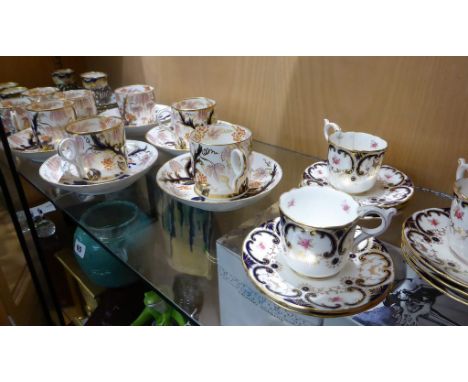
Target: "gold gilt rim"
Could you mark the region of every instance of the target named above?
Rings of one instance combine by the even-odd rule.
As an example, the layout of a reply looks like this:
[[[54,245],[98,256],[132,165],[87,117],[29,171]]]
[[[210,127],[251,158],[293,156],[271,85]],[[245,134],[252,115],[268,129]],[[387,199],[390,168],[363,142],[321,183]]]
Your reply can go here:
[[[117,117],[109,116],[101,116],[97,115],[99,116],[94,116],[81,118],[68,123],[65,129],[69,134],[76,135],[87,135],[105,132],[118,127],[121,126],[124,128],[123,122],[121,118]],[[82,132],[70,131],[70,126],[79,123],[89,120],[93,120],[91,119],[101,120],[108,119],[112,119],[120,122],[119,123],[119,124],[114,125],[98,131],[90,131]]]
[[[37,102],[33,102],[29,105],[26,108],[27,111],[33,112],[37,112],[52,111],[61,109],[66,107],[70,107],[73,108],[73,103],[71,100],[61,99],[48,99],[50,100],[45,100]],[[47,102],[58,102],[63,104],[61,106],[45,108],[42,108],[39,110],[34,109],[31,107],[36,106],[45,103],[49,103]]]
[[[179,111],[201,111],[213,109],[216,105],[216,101],[212,99],[206,97],[200,96],[196,96],[198,97],[191,97],[180,100],[173,103],[172,103],[171,107]],[[206,107],[200,108],[179,108],[174,105],[178,104],[178,103],[190,100],[196,100],[198,99],[207,100],[212,103],[212,104]]]
[[[31,104],[31,102],[28,98],[24,97],[16,97],[16,98],[0,100],[0,110],[15,109],[20,108],[27,109],[25,108]],[[10,102],[16,99],[17,100],[19,99],[23,99],[29,102],[28,104],[20,105],[13,105],[5,106],[1,104],[4,102]]]
[[[41,87],[31,88],[24,92],[25,96],[32,97],[48,96],[59,92],[59,89],[55,87],[49,86],[47,87]],[[45,89],[47,89],[47,92],[41,92]]]
[[[17,94],[21,94],[27,91],[28,89],[27,87],[21,86],[17,86],[13,87],[7,88],[1,90],[0,93],[0,95],[6,95]]]
[[[193,142],[199,145],[201,145],[207,147],[215,147],[226,146],[237,145],[245,142],[249,140],[252,140],[252,134],[251,130],[246,127],[225,121],[219,120],[214,124],[210,125],[207,126],[215,126],[219,124],[220,123],[231,126],[232,127],[238,127],[246,131],[247,135],[244,139],[228,143],[218,143],[214,144],[208,143],[204,143],[196,140],[192,137],[196,134],[198,128],[193,128],[192,131],[189,136],[189,141]]]
[[[376,306],[385,299],[394,286],[395,280],[385,285],[381,286],[381,288],[385,288],[380,295],[380,296],[366,304],[359,307],[347,309],[341,309],[330,313],[326,313],[316,308],[296,306],[296,307],[290,306],[279,300],[278,296],[260,287],[252,276],[245,264],[243,256],[245,240],[242,245],[241,261],[245,271],[251,281],[259,292],[267,297],[277,305],[289,311],[322,318],[333,318],[344,317],[358,314],[368,310]],[[380,251],[376,251],[385,254],[391,259],[390,254]],[[396,275],[393,271],[393,277]],[[393,259],[392,261],[391,260],[393,266]]]
[[[151,138],[150,133],[153,129],[164,129],[169,131],[171,131],[166,128],[156,125],[156,126],[148,131],[145,135],[145,139],[150,143],[156,147],[159,148],[159,147],[164,148],[168,148],[168,147],[159,143],[155,143],[157,142]],[[182,153],[189,153],[189,149],[185,149],[173,148],[172,147],[169,149],[176,151],[178,151]]]
[[[466,284],[462,281],[454,278],[450,275],[436,268],[430,261],[426,260],[423,256],[413,249],[409,242],[408,238],[406,236],[405,232],[405,228],[407,221],[413,216],[409,216],[404,222],[402,226],[402,233],[401,235],[402,243],[413,256],[419,261],[420,261],[430,269],[430,270],[435,272],[440,275],[445,277],[445,278],[463,288],[468,288],[468,284]]]
[[[432,278],[420,271],[416,264],[413,263],[405,252],[406,251],[402,250],[403,257],[407,263],[413,270],[417,275],[431,286],[450,298],[456,301],[468,306],[468,299],[464,300],[461,296],[454,295],[450,287],[447,289],[441,286],[436,284]],[[438,279],[435,280],[439,281]]]
[[[86,96],[93,96],[94,94],[91,90],[87,89],[74,89],[70,90],[67,90],[62,92],[58,92],[63,95],[63,98],[59,98],[60,101],[60,99],[69,100],[71,101],[86,98]],[[69,96],[74,92],[79,92],[83,94],[73,96]]]
[[[153,86],[145,84],[135,84],[131,85],[128,85],[120,87],[114,90],[114,93],[118,93],[120,95],[130,97],[128,96],[144,94],[153,93],[155,89],[154,88]],[[134,87],[135,86],[149,87],[151,89],[147,90],[145,90],[129,93],[125,93],[121,91],[126,88]]]

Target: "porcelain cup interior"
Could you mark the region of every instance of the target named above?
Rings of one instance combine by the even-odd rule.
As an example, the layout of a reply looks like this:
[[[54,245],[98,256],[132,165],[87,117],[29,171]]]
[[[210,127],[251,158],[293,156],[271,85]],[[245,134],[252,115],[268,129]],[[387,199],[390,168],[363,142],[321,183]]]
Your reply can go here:
[[[25,87],[19,86],[15,86],[17,87],[9,87],[4,89],[0,91],[0,98],[3,99],[8,99],[18,97],[23,95],[28,89]]]
[[[59,141],[66,136],[65,128],[68,124],[76,119],[76,115],[73,106],[73,102],[66,100],[53,100],[34,102],[26,107],[29,120],[36,143],[43,149],[54,150]]]
[[[248,189],[248,178],[252,148],[252,134],[249,129],[223,121],[218,121],[215,125],[201,126],[192,131],[190,138],[190,149],[192,157],[192,171],[194,175],[195,191],[201,197],[217,199],[233,199],[244,195]]]
[[[127,124],[134,125],[148,125],[156,122],[156,113],[155,115],[156,105],[153,86],[148,85],[129,85],[116,89],[115,92],[116,100],[121,114],[125,120]]]
[[[450,216],[451,223],[449,229],[449,244],[451,249],[468,265],[468,177],[464,177],[465,172],[468,171],[468,163],[466,163],[464,159],[460,159],[458,169],[457,167],[456,180],[454,186],[454,198],[451,205]]]
[[[367,238],[381,234],[387,229],[395,210],[384,210],[374,207],[361,207],[350,195],[329,187],[305,187],[298,189],[294,189],[281,195],[279,202],[281,221],[281,231],[284,247],[284,256],[287,263],[293,270],[305,276],[317,278],[329,277],[339,273],[349,260],[350,254],[358,244]],[[355,239],[356,226],[360,218],[371,214],[377,214],[382,220],[381,226],[373,229],[362,228],[362,233]]]
[[[61,141],[58,148],[58,152],[62,159],[74,165],[80,177],[84,180],[95,182],[99,182],[112,180],[128,171],[127,155],[125,145],[125,130],[122,119],[115,117],[107,117],[97,116],[78,120],[67,125],[66,130],[71,137]]]
[[[62,92],[64,98],[73,102],[73,105],[77,118],[84,118],[93,116],[97,115],[97,109],[94,94],[92,91],[85,89],[79,89],[75,90],[70,90]]]
[[[27,98],[23,97],[14,98],[0,101],[0,117],[2,121],[7,134],[13,134],[17,132],[25,129],[31,127],[27,112],[26,107],[30,105],[31,101]]]
[[[80,76],[82,81],[83,87],[90,90],[96,89],[103,88],[108,86],[107,74],[103,72],[95,71],[91,71],[83,73]]]
[[[215,111],[216,102],[214,100],[204,97],[192,97],[176,102],[171,105],[171,127],[177,139],[176,144],[176,149],[186,149],[189,145],[189,137],[194,128],[200,126],[206,126],[214,124],[217,122]]]
[[[362,193],[367,191],[375,185],[383,160],[384,155],[388,146],[387,142],[381,138],[370,134],[359,132],[342,132],[338,125],[325,121],[325,135],[329,144],[328,155],[329,178],[331,185],[340,190],[351,193]],[[327,131],[331,126],[336,128],[332,134],[328,135]]]

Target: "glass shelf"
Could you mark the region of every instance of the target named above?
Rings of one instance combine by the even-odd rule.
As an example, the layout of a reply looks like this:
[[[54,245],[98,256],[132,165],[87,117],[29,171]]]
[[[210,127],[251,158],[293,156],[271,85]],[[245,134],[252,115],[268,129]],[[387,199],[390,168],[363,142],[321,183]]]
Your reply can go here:
[[[40,163],[17,159],[17,171],[52,202],[58,209],[66,214],[117,258],[122,261],[172,303],[179,308],[196,323],[206,325],[233,324],[354,324],[380,324],[368,314],[361,314],[348,319],[330,319],[322,320],[293,314],[277,306],[258,293],[255,288],[245,277],[240,260],[241,246],[246,233],[257,223],[276,216],[275,204],[281,193],[298,186],[303,171],[307,166],[320,159],[255,141],[254,150],[272,157],[283,167],[283,178],[279,185],[266,197],[253,205],[236,211],[219,213],[202,211],[176,202],[160,190],[155,181],[157,171],[170,157],[161,151],[155,166],[145,176],[128,188],[118,192],[96,196],[86,196],[60,190],[43,181],[38,174]],[[125,257],[119,247],[100,240],[80,222],[82,216],[92,205],[109,200],[121,200],[133,203],[139,208],[143,217],[141,224],[135,225],[125,235],[131,239],[125,242]],[[396,284],[398,295],[408,293],[407,281],[423,283],[403,262],[399,253],[401,228],[404,218],[414,211],[429,207],[445,207],[450,205],[450,197],[444,194],[418,189],[412,199],[401,210],[392,223],[391,228],[380,238],[392,247],[394,258],[400,268],[400,282]],[[436,302],[431,305],[437,313],[422,312],[419,324],[468,324],[468,308],[434,292]],[[373,310],[382,308],[383,304]]]

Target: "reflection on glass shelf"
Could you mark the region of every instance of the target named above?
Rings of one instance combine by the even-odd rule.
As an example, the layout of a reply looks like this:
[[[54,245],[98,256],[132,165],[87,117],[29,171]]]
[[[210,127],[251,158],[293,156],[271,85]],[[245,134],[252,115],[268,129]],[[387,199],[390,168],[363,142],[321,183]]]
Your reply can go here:
[[[278,162],[283,170],[283,180],[269,195],[252,206],[229,212],[207,212],[184,205],[172,199],[160,190],[155,179],[157,171],[170,157],[161,152],[156,164],[147,175],[125,190],[100,196],[85,196],[59,190],[44,182],[37,173],[40,164],[28,161],[21,161],[17,169],[25,178],[53,202],[57,208],[72,218],[80,227],[84,235],[97,241],[119,261],[152,285],[156,290],[198,323],[206,325],[231,324],[346,324],[381,324],[391,322],[383,320],[371,320],[368,316],[359,315],[359,319],[326,319],[324,323],[319,319],[291,313],[279,307],[258,293],[253,285],[246,280],[240,260],[241,246],[246,233],[257,224],[278,215],[274,206],[281,193],[299,185],[304,169],[319,159],[261,143],[255,141],[253,150],[269,156]],[[87,224],[86,214],[102,202],[107,203],[131,203],[138,211],[140,224],[126,225],[124,238],[103,238],[102,232]],[[402,208],[389,229],[381,239],[399,249],[402,222],[411,212],[427,207],[444,207],[450,205],[450,201],[430,192],[417,190],[413,198]],[[439,307],[439,319],[415,322],[419,324],[444,324],[457,323],[453,315]],[[393,255],[400,265],[400,280],[406,280],[409,274],[408,269],[401,260],[398,250],[394,249]],[[95,225],[99,215],[104,213],[111,221],[103,224],[123,224],[118,218],[102,211],[97,213]],[[455,308],[466,314],[468,310],[465,306],[453,302]],[[412,320],[402,320],[393,322],[404,324]],[[400,292],[402,296],[410,292]]]

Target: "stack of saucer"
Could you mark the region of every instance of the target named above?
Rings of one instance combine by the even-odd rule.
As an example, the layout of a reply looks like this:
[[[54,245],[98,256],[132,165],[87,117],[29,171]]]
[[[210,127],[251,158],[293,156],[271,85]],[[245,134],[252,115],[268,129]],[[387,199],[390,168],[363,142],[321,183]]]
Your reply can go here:
[[[457,173],[457,180],[455,184],[455,197],[450,208],[429,208],[415,213],[404,222],[402,234],[402,247],[404,255],[409,265],[425,280],[431,285],[455,300],[468,305],[468,178],[463,178],[464,171],[468,169],[468,165],[462,158]]]
[[[194,113],[197,102],[202,105],[197,98],[192,105],[186,105],[187,113],[190,109],[191,114],[181,114],[186,125],[179,124],[178,132],[184,131],[180,136],[181,140],[189,139],[184,145],[190,146],[190,152],[176,157],[165,163],[159,170],[157,174],[157,183],[162,190],[175,199],[187,205],[208,211],[229,211],[248,206],[269,194],[281,180],[282,170],[278,163],[266,156],[252,151],[252,134],[249,129],[223,121],[214,121],[214,110]],[[147,139],[152,143],[151,137],[151,130],[147,135]],[[195,129],[187,124],[198,125]]]
[[[391,290],[395,272],[393,262],[386,248],[374,237],[386,231],[396,210],[373,207],[361,207],[351,196],[330,187],[305,187],[289,191],[281,196],[279,201],[280,217],[260,225],[252,230],[247,236],[243,245],[242,261],[247,274],[255,286],[277,304],[287,309],[300,313],[323,317],[336,317],[356,314],[369,309],[381,302]],[[357,219],[370,214],[377,214],[382,220],[381,226],[371,229],[357,227]]]
[[[364,133],[343,132],[338,125],[325,119],[324,134],[329,146],[328,153],[328,160],[314,163],[304,171],[300,186],[308,186],[323,187],[330,186],[353,195],[354,199],[362,205],[375,206],[383,208],[401,207],[411,198],[414,192],[414,185],[410,178],[402,172],[388,165],[381,165],[388,145],[386,141],[376,136]]]

